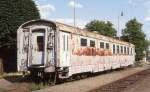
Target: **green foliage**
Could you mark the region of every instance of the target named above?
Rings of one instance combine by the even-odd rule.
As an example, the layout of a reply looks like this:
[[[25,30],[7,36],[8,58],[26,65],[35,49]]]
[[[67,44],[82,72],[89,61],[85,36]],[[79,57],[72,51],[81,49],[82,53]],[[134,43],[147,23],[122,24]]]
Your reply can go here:
[[[145,43],[146,47],[146,51],[149,51],[150,41],[148,40],[147,39]]]
[[[13,77],[18,77],[22,76],[22,73],[15,72],[13,73],[0,73],[0,79],[4,78]]]
[[[106,22],[97,20],[94,20],[92,21],[87,24],[86,25],[86,29],[88,29],[90,31],[97,31],[101,34],[106,36],[115,37],[116,35],[116,31],[114,27],[113,29],[113,24],[109,21]]]
[[[29,88],[31,92],[37,90],[43,89],[49,87],[49,85],[45,85],[41,83],[39,84],[31,83],[30,86],[30,88]]]
[[[39,19],[40,17],[40,16],[35,4],[32,0],[0,0],[0,48],[12,48],[16,47],[16,32],[19,26],[23,23],[27,21],[35,19]]]
[[[133,19],[129,21],[126,23],[126,27],[127,28],[123,29],[123,34],[122,39],[131,43],[135,45],[136,59],[136,61],[138,61],[142,59],[144,55],[143,51],[145,51],[146,50],[148,46],[148,41],[144,38],[146,37],[142,30],[142,24],[137,21],[136,19]]]

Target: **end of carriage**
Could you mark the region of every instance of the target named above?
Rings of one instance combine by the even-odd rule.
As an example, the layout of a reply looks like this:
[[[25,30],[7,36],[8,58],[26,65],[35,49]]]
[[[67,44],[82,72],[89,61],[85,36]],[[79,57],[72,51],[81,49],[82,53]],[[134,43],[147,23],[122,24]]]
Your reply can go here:
[[[17,54],[18,54],[17,61],[18,71],[30,71],[31,74],[35,75],[39,75],[45,78],[47,75],[55,82],[57,78],[60,79],[65,79],[71,77],[75,75],[79,75],[85,73],[93,73],[115,69],[122,67],[126,67],[134,64],[135,60],[135,47],[133,44],[119,40],[109,37],[104,36],[94,32],[90,32],[86,30],[78,28],[75,28],[71,26],[64,24],[56,22],[45,20],[32,20],[21,25],[18,30],[17,33],[17,45],[18,49]]]

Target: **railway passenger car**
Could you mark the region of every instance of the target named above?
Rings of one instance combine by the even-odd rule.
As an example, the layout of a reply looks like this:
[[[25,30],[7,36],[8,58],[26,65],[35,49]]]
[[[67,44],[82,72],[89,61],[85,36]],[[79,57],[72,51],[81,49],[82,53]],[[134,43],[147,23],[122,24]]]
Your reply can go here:
[[[59,79],[68,78],[74,75],[84,73],[93,73],[124,67],[131,65],[133,65],[135,60],[135,47],[133,44],[112,38],[101,35],[95,32],[91,32],[84,29],[82,29],[70,26],[65,24],[52,21],[44,20],[32,20],[21,25],[18,30],[17,33],[17,63],[18,71],[23,71],[21,72],[29,71],[32,73],[36,74],[43,73],[48,73],[53,76],[58,76]]]

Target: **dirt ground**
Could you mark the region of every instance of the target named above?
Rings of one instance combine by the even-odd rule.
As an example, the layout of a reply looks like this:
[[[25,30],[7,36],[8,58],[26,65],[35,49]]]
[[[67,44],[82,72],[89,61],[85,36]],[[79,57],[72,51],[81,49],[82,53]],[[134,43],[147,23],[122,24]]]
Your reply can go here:
[[[128,76],[136,73],[140,71],[142,71],[146,69],[150,68],[149,64],[148,66],[135,68],[130,68],[123,70],[119,71],[115,71],[97,76],[89,78],[76,81],[72,82],[70,82],[58,85],[43,89],[36,91],[33,92],[61,92],[59,91],[64,92],[89,92],[89,91],[99,87],[113,82],[119,80]]]
[[[145,79],[141,80],[127,88],[122,92],[150,92],[150,76],[146,77]]]
[[[84,79],[76,81],[70,82],[65,83],[53,86],[47,87],[47,88],[36,91],[33,92],[61,92],[59,91],[64,92],[86,92],[101,86],[104,85],[108,84],[115,81],[126,77],[133,74],[144,70],[150,68],[150,65],[145,65],[144,67],[130,68],[122,70],[110,72],[108,73],[103,73],[97,76]],[[31,83],[27,80],[21,79],[23,78],[19,76],[15,77],[16,76],[9,78],[0,79],[0,92],[28,92],[32,91],[30,89]],[[127,92],[132,92],[133,89],[129,89],[132,91],[124,91]],[[139,91],[134,91],[137,92]],[[149,91],[144,91],[147,92]],[[148,85],[150,85],[149,83]]]
[[[30,87],[29,83],[21,81],[22,80],[23,80],[20,75],[20,77],[16,76],[18,77],[14,76],[13,77],[9,77],[8,79],[8,77],[3,79],[0,79],[0,92],[29,92],[29,85]]]

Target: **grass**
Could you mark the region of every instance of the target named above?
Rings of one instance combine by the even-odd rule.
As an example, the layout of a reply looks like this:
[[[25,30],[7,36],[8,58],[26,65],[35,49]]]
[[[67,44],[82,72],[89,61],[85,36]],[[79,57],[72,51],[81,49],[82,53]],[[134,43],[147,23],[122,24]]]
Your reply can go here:
[[[3,77],[3,74],[1,72],[0,74],[0,79],[4,78]]]
[[[42,83],[38,84],[34,83],[31,83],[30,86],[30,92],[37,90],[43,89],[49,87],[48,85],[43,85]]]
[[[0,92],[4,92],[6,91],[2,88],[0,88]]]
[[[145,62],[141,60],[142,61],[136,61],[135,66],[139,67],[143,67],[145,64]]]
[[[22,74],[17,72],[15,73],[0,73],[0,79],[7,77],[16,76],[21,76]]]
[[[47,84],[44,85],[43,83],[35,83],[32,81],[28,81],[24,83],[28,83],[26,84],[30,86],[28,86],[29,92],[31,92],[37,90],[43,89],[49,87],[49,85]],[[0,79],[13,77],[16,76],[14,77],[18,77],[22,75],[22,73],[0,73]],[[4,90],[0,88],[0,92],[2,90]]]

